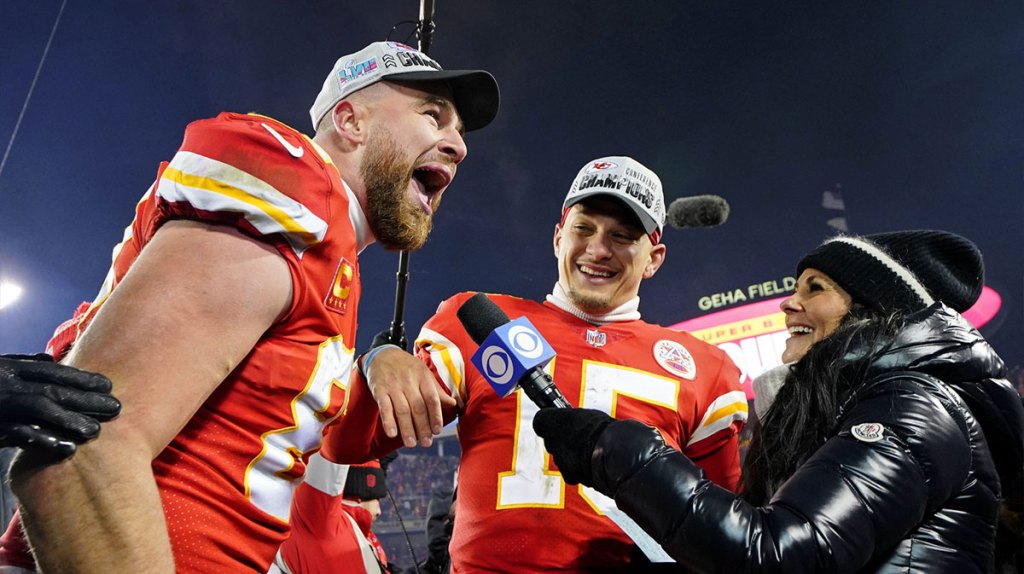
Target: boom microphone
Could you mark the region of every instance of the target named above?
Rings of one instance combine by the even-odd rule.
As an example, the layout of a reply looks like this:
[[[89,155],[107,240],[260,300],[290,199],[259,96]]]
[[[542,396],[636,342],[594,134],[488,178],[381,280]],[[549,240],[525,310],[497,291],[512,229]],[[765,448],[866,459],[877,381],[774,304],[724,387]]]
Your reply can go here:
[[[700,195],[675,199],[668,207],[666,219],[668,224],[677,228],[696,228],[712,227],[725,223],[730,211],[730,206],[724,198],[716,195]]]
[[[483,293],[477,293],[465,302],[457,311],[457,316],[469,335],[480,346],[472,358],[473,363],[499,396],[505,397],[519,387],[539,408],[572,408],[568,402],[543,368],[556,354],[536,329],[524,316],[514,321]]]

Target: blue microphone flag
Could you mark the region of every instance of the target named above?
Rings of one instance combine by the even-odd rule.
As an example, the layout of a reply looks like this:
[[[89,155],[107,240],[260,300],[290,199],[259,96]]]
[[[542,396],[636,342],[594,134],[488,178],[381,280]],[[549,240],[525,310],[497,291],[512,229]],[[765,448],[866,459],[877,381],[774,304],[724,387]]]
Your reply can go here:
[[[488,335],[471,358],[471,361],[500,397],[504,397],[514,391],[519,380],[533,367],[542,367],[555,357],[555,351],[526,317],[521,317],[498,327]]]

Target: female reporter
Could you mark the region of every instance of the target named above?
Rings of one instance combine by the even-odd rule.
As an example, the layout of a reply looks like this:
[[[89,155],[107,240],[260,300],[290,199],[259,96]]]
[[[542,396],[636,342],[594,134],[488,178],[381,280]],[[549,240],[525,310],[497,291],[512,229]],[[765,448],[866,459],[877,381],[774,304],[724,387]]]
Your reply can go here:
[[[533,423],[567,482],[589,484],[609,496],[685,567],[702,572],[972,572],[1013,571],[1021,548],[1020,514],[1024,485],[1024,414],[1020,398],[1003,377],[1005,366],[981,335],[958,314],[976,302],[984,282],[981,255],[970,241],[954,234],[937,231],[908,231],[828,240],[799,261],[796,292],[782,303],[790,333],[783,359],[794,364],[747,451],[741,496],[713,486],[690,460],[664,443],[656,430],[635,421],[617,421],[598,411],[543,409]]]

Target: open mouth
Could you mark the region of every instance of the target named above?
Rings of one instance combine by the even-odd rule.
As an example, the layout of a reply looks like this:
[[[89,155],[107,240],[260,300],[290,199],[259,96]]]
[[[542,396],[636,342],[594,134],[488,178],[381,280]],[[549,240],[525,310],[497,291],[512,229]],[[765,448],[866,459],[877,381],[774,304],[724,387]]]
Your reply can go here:
[[[417,188],[422,195],[421,199],[424,209],[427,213],[431,213],[435,198],[447,187],[451,180],[451,176],[448,171],[438,166],[426,165],[415,169],[413,172],[413,180],[417,183]]]
[[[813,333],[813,329],[809,327],[801,325],[795,325],[788,327],[789,336],[796,336],[805,335]]]
[[[583,264],[577,264],[578,271],[585,276],[599,280],[612,278],[616,276],[616,272],[596,268]]]

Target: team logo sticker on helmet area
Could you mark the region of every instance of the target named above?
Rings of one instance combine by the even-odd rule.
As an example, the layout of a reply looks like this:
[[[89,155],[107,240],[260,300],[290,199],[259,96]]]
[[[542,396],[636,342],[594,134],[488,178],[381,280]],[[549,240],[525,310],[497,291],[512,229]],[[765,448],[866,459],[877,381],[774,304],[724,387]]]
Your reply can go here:
[[[587,168],[587,172],[590,173],[598,171],[602,171],[618,167],[617,163],[609,161],[595,161]]]
[[[884,438],[885,427],[879,423],[862,423],[851,427],[851,433],[858,441],[870,443],[878,442]]]
[[[677,342],[669,340],[660,340],[654,346],[653,351],[654,357],[660,366],[669,372],[673,374],[692,381],[696,375],[696,364],[690,352],[681,344]]]

